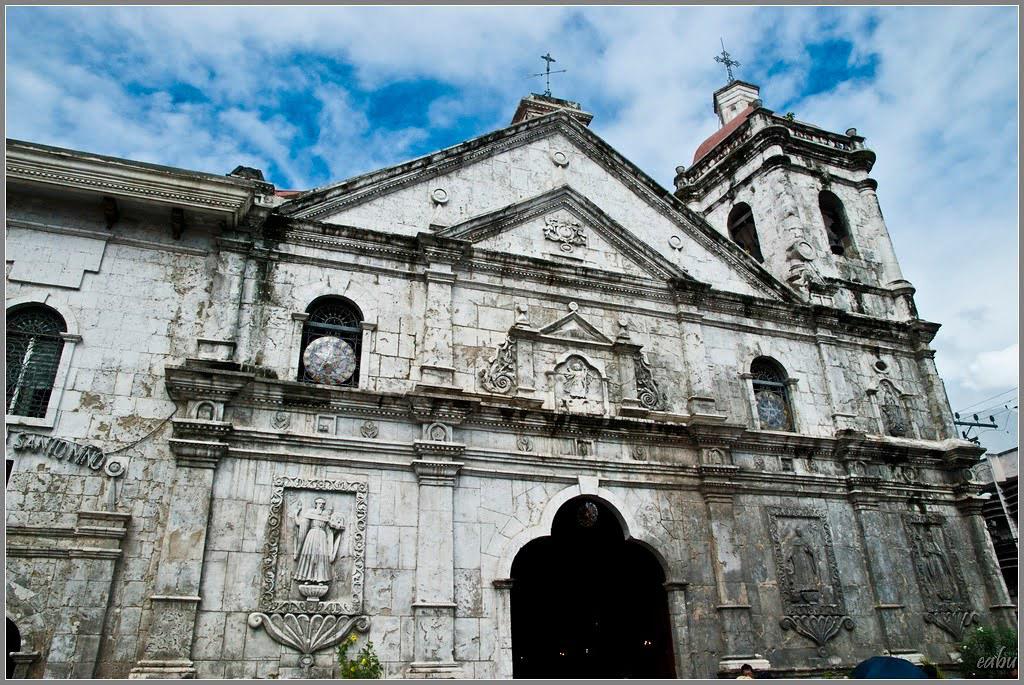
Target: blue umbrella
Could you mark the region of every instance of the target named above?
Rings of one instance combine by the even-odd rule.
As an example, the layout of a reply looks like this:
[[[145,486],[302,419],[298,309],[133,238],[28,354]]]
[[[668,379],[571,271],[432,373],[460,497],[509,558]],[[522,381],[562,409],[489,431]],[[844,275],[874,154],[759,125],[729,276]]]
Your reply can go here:
[[[883,679],[887,678],[902,679],[928,678],[927,674],[921,669],[905,659],[886,656],[876,656],[863,661],[856,666],[849,676],[854,679]]]

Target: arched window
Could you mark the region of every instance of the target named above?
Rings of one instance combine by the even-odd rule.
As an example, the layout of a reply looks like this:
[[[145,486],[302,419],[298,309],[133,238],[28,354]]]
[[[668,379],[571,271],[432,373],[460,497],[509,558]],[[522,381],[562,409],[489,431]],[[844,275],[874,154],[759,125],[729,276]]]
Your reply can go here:
[[[298,381],[354,387],[358,385],[362,335],[362,314],[357,306],[345,298],[329,296],[316,299],[307,309],[308,317],[303,327],[298,376]]]
[[[750,364],[754,398],[761,429],[792,431],[794,426],[787,383],[788,375],[781,365],[770,357],[758,357]]]
[[[831,250],[834,254],[842,256],[853,256],[853,246],[848,223],[842,203],[836,195],[829,191],[822,191],[819,195],[819,205],[825,229]]]
[[[882,427],[886,434],[895,437],[905,437],[908,432],[907,420],[900,395],[894,386],[889,381],[881,381],[879,389],[878,402],[882,423]]]
[[[731,211],[727,222],[730,238],[740,246],[746,252],[759,262],[763,262],[763,257],[761,251],[751,208],[745,203],[738,203]]]
[[[52,309],[43,305],[33,304],[18,307],[7,313],[7,344],[6,351],[7,377],[6,414],[11,415],[39,418],[45,417],[59,364],[64,343],[62,333],[66,331],[66,324],[62,316]]]

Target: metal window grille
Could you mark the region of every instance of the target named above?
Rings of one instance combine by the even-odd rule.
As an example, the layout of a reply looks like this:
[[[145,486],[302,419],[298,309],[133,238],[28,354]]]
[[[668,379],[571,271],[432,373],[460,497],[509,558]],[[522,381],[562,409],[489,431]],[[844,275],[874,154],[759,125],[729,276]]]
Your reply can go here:
[[[6,414],[40,418],[44,418],[52,391],[64,341],[60,334],[64,329],[64,323],[58,314],[42,307],[27,307],[8,314],[6,358],[7,367],[6,396]]]
[[[793,430],[793,424],[785,372],[773,362],[767,359],[758,359],[753,362],[751,369],[753,389],[760,425],[764,429],[789,431]]]
[[[332,299],[315,305],[308,311],[309,317],[303,328],[298,375],[298,380],[313,383],[321,382],[307,375],[303,359],[305,351],[309,344],[320,337],[331,336],[339,338],[349,344],[355,353],[356,367],[350,378],[340,385],[347,387],[358,387],[360,369],[359,365],[361,357],[362,327],[361,314],[354,306],[343,301]]]

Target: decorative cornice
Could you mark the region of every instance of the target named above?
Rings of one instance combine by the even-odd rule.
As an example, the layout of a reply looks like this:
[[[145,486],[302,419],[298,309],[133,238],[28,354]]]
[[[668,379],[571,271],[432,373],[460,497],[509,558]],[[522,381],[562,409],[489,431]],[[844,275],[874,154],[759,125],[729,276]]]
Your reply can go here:
[[[255,202],[257,195],[272,192],[273,186],[234,177],[207,174],[8,139],[6,149],[6,169],[8,183],[15,182],[39,183],[95,192],[108,196],[152,202],[222,215],[233,226],[238,224]]]
[[[228,452],[228,444],[214,441],[186,440],[171,438],[168,442],[172,452],[176,458],[176,462],[179,466],[196,468],[215,469],[221,460]]]
[[[412,466],[421,485],[435,485],[453,487],[457,476],[463,465],[463,463],[433,459],[417,459],[412,462]]]

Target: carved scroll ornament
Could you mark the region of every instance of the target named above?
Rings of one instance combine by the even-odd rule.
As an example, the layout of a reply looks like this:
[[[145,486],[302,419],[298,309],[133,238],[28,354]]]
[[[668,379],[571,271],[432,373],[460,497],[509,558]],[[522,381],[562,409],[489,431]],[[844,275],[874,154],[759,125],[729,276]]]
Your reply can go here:
[[[637,352],[634,358],[636,384],[639,402],[644,407],[651,410],[661,409],[663,405],[663,396],[658,385],[653,376],[651,368],[641,352]]]
[[[505,341],[499,346],[494,357],[489,360],[487,368],[480,370],[479,376],[484,389],[491,393],[508,394],[514,392],[517,386],[516,374],[517,362],[517,349],[515,340],[508,336]]]

